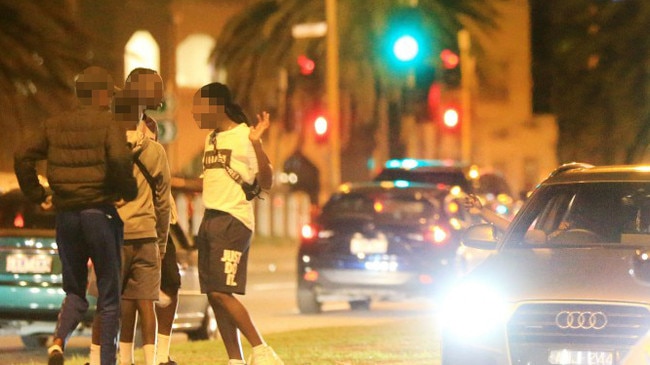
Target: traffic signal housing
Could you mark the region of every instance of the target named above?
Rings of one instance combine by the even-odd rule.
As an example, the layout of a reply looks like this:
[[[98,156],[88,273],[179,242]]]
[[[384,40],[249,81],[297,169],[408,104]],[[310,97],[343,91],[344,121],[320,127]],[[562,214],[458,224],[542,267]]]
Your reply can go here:
[[[428,92],[427,101],[429,114],[432,120],[436,121],[443,132],[449,133],[453,133],[459,130],[462,119],[462,110],[460,101],[460,95],[458,90],[451,90],[447,89],[437,82],[431,84]]]
[[[430,35],[430,30],[420,9],[412,7],[398,7],[392,11],[385,27],[386,32],[382,35],[382,39],[380,43],[383,50],[381,58],[387,60],[389,69],[393,71],[418,65],[426,59],[431,40]]]
[[[460,58],[457,52],[453,51],[449,49],[445,49],[440,53],[440,57],[442,64],[442,80],[441,80],[447,89],[454,89],[459,87],[461,82],[460,63]]]

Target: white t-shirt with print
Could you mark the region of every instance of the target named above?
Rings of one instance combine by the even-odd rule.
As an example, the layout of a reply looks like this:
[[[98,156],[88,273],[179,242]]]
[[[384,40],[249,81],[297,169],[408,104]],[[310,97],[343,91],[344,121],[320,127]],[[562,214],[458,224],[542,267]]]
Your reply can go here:
[[[248,138],[250,131],[248,126],[242,123],[231,129],[216,134],[216,150],[211,137],[212,133],[206,137],[203,159],[203,201],[206,209],[214,209],[229,213],[253,231],[255,223],[252,201],[247,201],[241,186],[226,172],[224,165],[229,164],[232,169],[239,173],[244,181],[252,183],[258,171],[258,164],[253,145]]]

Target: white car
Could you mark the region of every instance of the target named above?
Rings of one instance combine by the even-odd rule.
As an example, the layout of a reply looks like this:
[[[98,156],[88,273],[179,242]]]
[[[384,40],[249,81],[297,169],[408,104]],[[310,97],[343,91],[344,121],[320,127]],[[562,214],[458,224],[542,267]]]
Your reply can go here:
[[[441,351],[443,365],[512,365],[516,364],[595,365],[646,364],[649,358],[650,308],[650,286],[635,275],[634,262],[638,261],[638,252],[650,251],[650,166],[606,166],[598,167],[582,164],[569,164],[559,168],[540,184],[516,216],[503,236],[497,240],[494,227],[486,223],[468,228],[463,237],[463,244],[492,252],[487,258],[458,282],[447,295],[441,309],[442,334]]]

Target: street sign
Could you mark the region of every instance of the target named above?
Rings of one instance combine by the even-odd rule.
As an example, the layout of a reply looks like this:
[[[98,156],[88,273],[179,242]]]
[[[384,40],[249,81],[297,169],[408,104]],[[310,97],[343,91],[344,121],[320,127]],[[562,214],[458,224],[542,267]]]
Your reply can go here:
[[[297,39],[308,38],[313,38],[322,37],[327,34],[327,23],[323,21],[324,22],[303,23],[297,24],[292,27],[292,36]]]

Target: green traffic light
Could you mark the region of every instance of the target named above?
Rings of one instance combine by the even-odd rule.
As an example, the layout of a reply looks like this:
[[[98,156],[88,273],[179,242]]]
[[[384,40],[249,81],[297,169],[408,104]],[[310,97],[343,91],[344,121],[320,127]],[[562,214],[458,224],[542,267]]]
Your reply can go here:
[[[417,57],[419,51],[419,47],[418,42],[413,36],[409,35],[403,35],[396,40],[393,45],[393,52],[396,58],[402,62],[406,62],[411,61]]]

